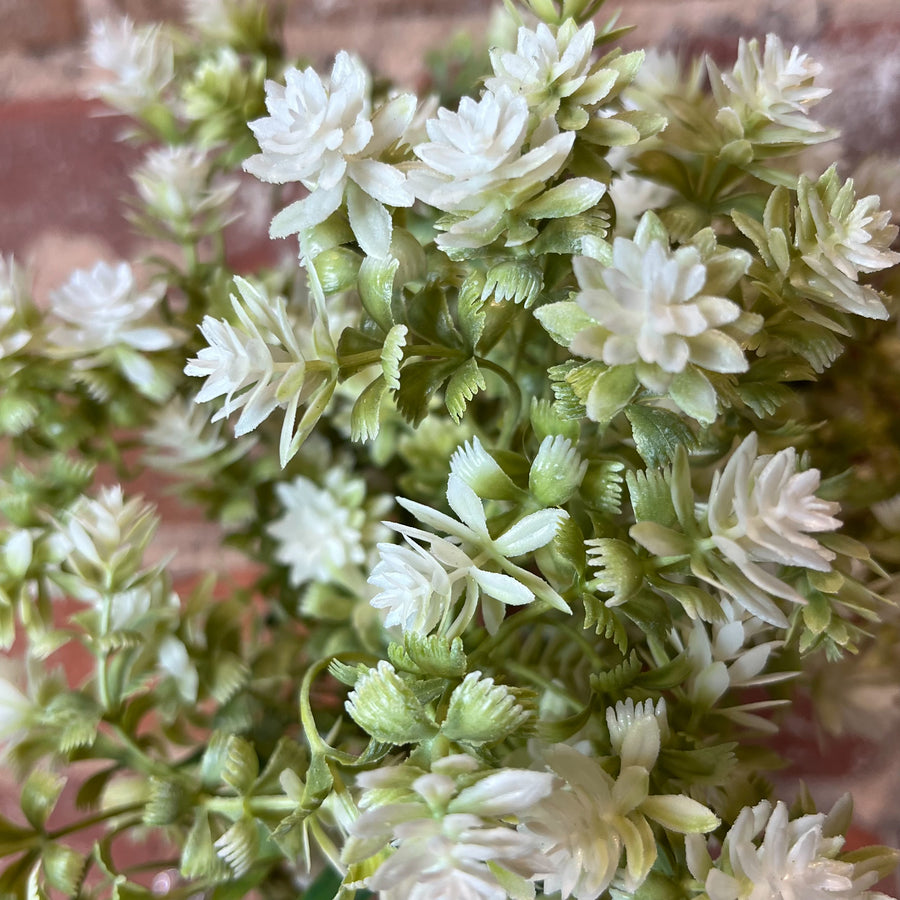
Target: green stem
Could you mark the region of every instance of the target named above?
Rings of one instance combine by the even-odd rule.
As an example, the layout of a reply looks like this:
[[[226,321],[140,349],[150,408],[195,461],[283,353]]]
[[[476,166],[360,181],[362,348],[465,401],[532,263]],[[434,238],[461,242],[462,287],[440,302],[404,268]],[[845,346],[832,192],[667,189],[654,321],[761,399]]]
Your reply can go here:
[[[499,438],[500,447],[509,447],[512,442],[512,438],[519,421],[522,410],[522,395],[521,390],[512,376],[506,369],[490,360],[483,357],[476,357],[476,361],[480,367],[487,369],[502,379],[508,390],[510,403]]]
[[[111,808],[47,833],[47,839],[56,840],[86,828],[92,827],[113,818],[142,810],[144,803],[133,803],[127,805]]]

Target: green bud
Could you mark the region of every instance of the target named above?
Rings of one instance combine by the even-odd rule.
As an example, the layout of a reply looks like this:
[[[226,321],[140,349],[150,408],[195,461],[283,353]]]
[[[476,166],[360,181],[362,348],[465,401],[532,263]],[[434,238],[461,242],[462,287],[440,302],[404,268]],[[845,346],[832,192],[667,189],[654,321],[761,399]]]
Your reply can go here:
[[[224,769],[222,773],[222,779],[240,794],[245,794],[249,792],[259,773],[259,762],[256,752],[250,743],[237,735],[232,735],[228,740]]]
[[[512,689],[504,685],[495,685],[493,678],[483,678],[481,672],[476,671],[468,675],[452,693],[445,719],[441,726],[442,734],[452,740],[478,745],[502,740],[524,725],[531,716],[531,712],[520,705]]]
[[[376,669],[371,669],[359,679],[354,690],[349,695],[345,708],[357,724],[378,741],[399,745],[425,740],[436,735],[437,729],[432,718],[406,682],[397,673],[390,663],[381,660]]]
[[[545,507],[559,506],[567,501],[579,487],[587,469],[587,462],[582,459],[568,438],[557,435],[546,437],[542,442],[529,472],[529,488],[534,497]]]
[[[30,824],[36,829],[42,829],[56,805],[57,801],[66,782],[66,779],[43,769],[36,769],[28,777],[22,789],[20,802],[22,811]]]
[[[259,856],[260,846],[260,840],[259,827],[253,818],[241,818],[232,825],[214,844],[216,852],[220,859],[227,864],[235,876],[239,877],[246,873]]]
[[[43,870],[49,885],[58,890],[68,897],[76,896],[82,872],[86,862],[84,857],[72,848],[60,843],[50,843],[44,846],[42,853],[42,860]]]
[[[324,292],[329,295],[355,287],[362,259],[361,255],[346,247],[336,247],[324,251],[316,256],[313,263]]]
[[[439,635],[424,636],[414,632],[406,632],[402,646],[393,643],[389,645],[388,654],[392,663],[398,668],[416,675],[423,675],[450,678],[462,677],[466,673],[467,661],[461,638],[448,639]]]
[[[630,546],[624,542],[616,539],[601,538],[587,541],[590,564],[598,571],[594,581],[595,588],[603,593],[613,594],[606,602],[606,606],[618,606],[630,599],[642,587],[644,575],[643,568],[639,559]]]
[[[189,783],[176,777],[164,778],[154,776],[149,779],[150,791],[143,815],[144,824],[151,826],[160,826],[176,824],[193,807],[195,796]]]

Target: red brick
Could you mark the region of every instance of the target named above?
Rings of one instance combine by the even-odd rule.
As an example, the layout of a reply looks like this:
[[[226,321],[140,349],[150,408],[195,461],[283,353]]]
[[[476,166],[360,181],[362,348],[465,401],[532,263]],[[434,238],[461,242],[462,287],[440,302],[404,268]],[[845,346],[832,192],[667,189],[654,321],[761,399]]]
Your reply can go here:
[[[31,50],[41,50],[81,40],[83,26],[81,21],[79,0],[0,0],[0,50],[19,48]]]

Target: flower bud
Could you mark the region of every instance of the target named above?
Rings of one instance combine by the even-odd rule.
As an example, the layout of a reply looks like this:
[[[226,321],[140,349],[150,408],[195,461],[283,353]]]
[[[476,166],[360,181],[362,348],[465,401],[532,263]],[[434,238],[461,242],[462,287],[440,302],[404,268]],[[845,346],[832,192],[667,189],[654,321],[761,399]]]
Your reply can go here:
[[[468,675],[452,693],[446,717],[441,727],[442,734],[451,739],[477,745],[500,741],[522,726],[530,716],[530,712],[522,707],[511,689],[503,685],[495,685],[493,678],[482,678],[481,673],[476,671]]]
[[[315,257],[313,264],[325,294],[331,294],[350,289],[356,285],[357,278],[362,259],[358,253],[346,247],[335,247],[324,251]]]
[[[592,566],[598,571],[593,583],[598,591],[613,594],[606,602],[606,606],[615,606],[623,604],[639,590],[643,582],[643,569],[639,559],[629,545],[622,541],[615,539],[600,538],[587,541],[589,558]]]
[[[545,437],[529,471],[529,488],[536,499],[546,507],[558,506],[566,502],[579,487],[587,469],[587,462],[582,460],[569,439],[558,435]]]
[[[432,719],[409,685],[400,677],[389,663],[381,660],[376,669],[371,669],[359,678],[345,705],[348,712],[357,724],[378,741],[398,745],[421,741],[434,736],[438,731]]]

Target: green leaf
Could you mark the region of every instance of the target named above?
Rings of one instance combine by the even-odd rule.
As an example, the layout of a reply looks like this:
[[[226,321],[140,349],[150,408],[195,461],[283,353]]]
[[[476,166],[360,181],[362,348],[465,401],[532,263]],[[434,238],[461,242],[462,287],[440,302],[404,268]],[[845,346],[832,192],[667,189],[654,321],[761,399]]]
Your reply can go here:
[[[716,392],[709,380],[699,369],[693,366],[688,366],[674,377],[669,387],[669,395],[682,410],[702,424],[708,425],[715,421],[717,410],[717,397]]]
[[[680,445],[689,451],[696,447],[696,438],[689,426],[681,419],[670,411],[654,407],[633,404],[625,408],[626,416],[631,424],[633,436],[637,450],[648,466],[657,467],[671,461]]]
[[[574,216],[582,213],[597,204],[606,192],[606,185],[599,181],[585,177],[569,179],[556,186],[545,191],[535,199],[524,205],[519,211],[527,218],[532,219],[562,218]]]
[[[586,411],[589,418],[602,425],[611,421],[629,403],[638,387],[638,380],[633,366],[616,366],[606,370],[596,377],[585,400]]]
[[[631,503],[635,513],[636,522],[651,521],[670,528],[679,522],[671,494],[671,487],[663,472],[655,468],[642,471],[628,471],[625,477]]]
[[[461,638],[456,638],[451,641],[440,635],[425,636],[414,632],[409,632],[404,635],[403,646],[391,642],[388,648],[388,655],[395,667],[417,675],[428,675],[446,678],[458,678],[465,675],[467,668],[467,660]]]
[[[448,381],[445,391],[445,404],[451,416],[455,422],[460,423],[468,403],[478,391],[486,389],[486,383],[483,375],[475,359],[471,357],[455,370]]]
[[[48,884],[68,897],[73,897],[77,895],[82,876],[86,863],[85,857],[67,845],[54,842],[46,844],[42,851],[42,866]]]
[[[471,271],[459,289],[457,300],[457,315],[460,329],[468,350],[473,353],[484,331],[487,316],[484,310],[485,302],[483,295],[485,283],[485,276],[480,270]]]
[[[364,388],[353,405],[350,418],[351,438],[352,442],[364,442],[375,439],[380,429],[380,419],[382,402],[389,389],[383,374],[377,377]]]
[[[427,415],[429,402],[434,394],[459,365],[456,359],[440,359],[438,360],[416,360],[405,364],[400,373],[400,386],[395,395],[395,402],[400,413],[410,424],[417,426]]]
[[[596,323],[575,301],[562,301],[545,305],[534,310],[534,314],[552,339],[563,346],[568,347],[577,334],[588,328],[596,327]]]
[[[65,778],[43,769],[36,769],[28,777],[22,789],[20,801],[21,809],[29,823],[37,830],[42,830],[54,808],[66,782]]]
[[[615,608],[607,607],[601,599],[592,595],[586,595],[583,599],[585,611],[584,628],[589,629],[593,628],[596,634],[612,641],[623,655],[628,651],[628,641],[626,627]]]

